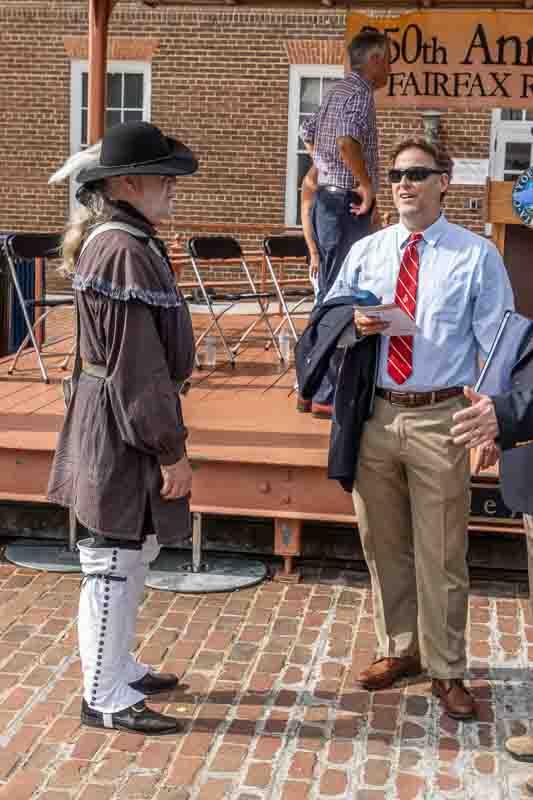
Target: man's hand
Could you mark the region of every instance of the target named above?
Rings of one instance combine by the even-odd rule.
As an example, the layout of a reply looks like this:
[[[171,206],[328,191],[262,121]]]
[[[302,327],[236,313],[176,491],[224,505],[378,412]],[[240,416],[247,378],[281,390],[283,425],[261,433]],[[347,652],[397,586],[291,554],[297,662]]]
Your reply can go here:
[[[358,311],[354,311],[354,323],[357,333],[361,336],[368,336],[383,333],[388,328],[390,323],[383,321],[376,317],[367,316]]]
[[[476,474],[495,465],[499,459],[500,451],[498,447],[493,443],[487,443],[478,448],[477,448],[474,459],[473,472]]]
[[[383,220],[381,216],[376,202],[373,207],[370,223],[370,232],[372,233],[376,232],[382,228],[384,224]],[[354,216],[358,216],[360,207],[358,204],[352,203],[350,205],[350,213]]]
[[[160,493],[163,499],[168,500],[174,500],[189,494],[192,487],[192,471],[187,456],[183,456],[179,461],[171,465],[160,466],[163,479],[163,484]]]
[[[351,213],[355,216],[357,216],[369,213],[374,202],[375,196],[371,182],[363,182],[361,181],[354,190],[361,198],[361,202],[358,206],[353,202],[350,207]]]
[[[358,205],[353,204],[353,208],[352,212],[356,216],[369,213],[375,198],[370,177],[368,173],[364,157],[360,143],[356,140],[349,136],[341,136],[336,139],[339,154],[343,162],[354,177],[354,192],[358,193],[361,197],[361,203]]]
[[[498,423],[492,399],[488,396],[479,394],[469,387],[464,387],[464,394],[471,403],[471,407],[456,413],[453,416],[454,425],[450,431],[455,445],[464,445],[469,449],[484,445],[493,444],[499,433]]]
[[[311,251],[310,256],[309,271],[312,278],[317,280],[319,272],[319,257],[318,252],[312,253]]]

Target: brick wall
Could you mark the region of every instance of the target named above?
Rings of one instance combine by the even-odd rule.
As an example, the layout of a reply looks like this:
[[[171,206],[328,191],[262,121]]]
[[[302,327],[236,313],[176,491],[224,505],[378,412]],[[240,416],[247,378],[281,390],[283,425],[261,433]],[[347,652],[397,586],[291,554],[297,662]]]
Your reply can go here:
[[[109,33],[116,40],[149,39],[152,57],[152,121],[189,144],[200,158],[200,173],[179,183],[176,219],[163,230],[168,239],[176,229],[186,233],[188,224],[206,222],[282,224],[284,217],[287,141],[288,77],[289,69],[287,40],[322,40],[318,53],[334,52],[327,44],[342,41],[345,24],[344,13],[332,10],[302,12],[163,8],[152,10],[135,3],[120,2],[113,14]],[[11,0],[0,5],[1,46],[0,51],[2,125],[0,129],[0,229],[43,230],[60,228],[68,211],[67,187],[48,188],[47,177],[69,154],[70,98],[70,63],[66,45],[87,32],[87,0]],[[442,118],[442,137],[456,157],[488,157],[490,117],[488,113],[449,113]],[[422,130],[420,116],[415,111],[384,111],[379,114],[384,170],[388,165],[389,150],[400,136]],[[453,187],[445,208],[451,219],[481,232],[483,212],[466,211],[466,199],[484,197],[482,187]],[[390,208],[389,194],[384,189],[379,203],[384,209]]]

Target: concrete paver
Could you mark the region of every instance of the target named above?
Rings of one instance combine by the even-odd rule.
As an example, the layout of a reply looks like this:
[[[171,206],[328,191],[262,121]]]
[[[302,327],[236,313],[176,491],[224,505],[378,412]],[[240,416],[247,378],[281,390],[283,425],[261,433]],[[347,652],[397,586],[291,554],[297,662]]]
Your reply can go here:
[[[81,685],[76,639],[76,600],[80,576],[43,575],[0,562],[0,800],[290,800],[325,800],[348,797],[365,800],[522,800],[529,795],[523,787],[533,768],[512,760],[503,749],[505,737],[531,731],[532,710],[533,617],[519,585],[479,585],[471,590],[469,625],[469,677],[481,711],[478,722],[460,723],[443,716],[426,676],[371,695],[357,684],[357,672],[373,658],[376,641],[372,621],[372,597],[366,576],[348,571],[304,569],[301,584],[268,583],[233,594],[190,596],[147,590],[139,617],[137,644],[141,657],[153,659],[153,666],[178,672],[184,687],[149,701],[154,707],[180,716],[187,725],[184,735],[149,739],[121,732],[92,731],[79,725]]]

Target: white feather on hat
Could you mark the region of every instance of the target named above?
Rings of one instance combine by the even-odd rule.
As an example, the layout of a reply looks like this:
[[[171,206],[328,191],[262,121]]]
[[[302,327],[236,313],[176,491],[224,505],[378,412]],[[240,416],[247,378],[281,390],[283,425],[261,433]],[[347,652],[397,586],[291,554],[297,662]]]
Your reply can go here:
[[[100,156],[102,143],[101,141],[69,157],[60,169],[55,172],[49,179],[48,184],[56,184],[65,180],[73,175],[77,175],[82,169],[90,169],[95,167],[100,164]]]

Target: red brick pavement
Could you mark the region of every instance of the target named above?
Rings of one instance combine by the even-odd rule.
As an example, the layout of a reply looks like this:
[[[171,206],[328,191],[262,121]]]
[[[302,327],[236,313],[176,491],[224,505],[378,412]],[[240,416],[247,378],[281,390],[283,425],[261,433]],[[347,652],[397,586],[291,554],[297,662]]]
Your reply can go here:
[[[425,678],[371,695],[357,685],[357,670],[373,656],[372,600],[366,577],[354,573],[306,570],[302,584],[267,583],[240,593],[193,596],[147,590],[139,618],[138,650],[157,667],[178,672],[186,688],[158,699],[153,706],[178,715],[187,723],[185,735],[144,740],[143,736],[81,728],[79,723],[80,675],[76,641],[76,599],[80,577],[37,573],[0,563],[0,800],[257,800],[323,800],[349,797],[358,800],[507,800],[525,798],[524,782],[533,770],[510,759],[503,750],[504,737],[529,730],[532,707],[528,659],[533,658],[533,621],[527,604],[514,585],[472,591],[469,630],[471,679],[480,709],[480,721],[464,725],[442,715]]]

